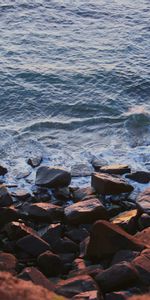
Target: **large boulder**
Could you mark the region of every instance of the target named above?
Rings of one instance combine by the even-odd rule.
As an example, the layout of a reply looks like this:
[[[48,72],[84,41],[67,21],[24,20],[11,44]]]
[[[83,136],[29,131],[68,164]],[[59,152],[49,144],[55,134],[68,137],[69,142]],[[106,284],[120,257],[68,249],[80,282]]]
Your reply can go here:
[[[47,187],[52,188],[57,188],[67,186],[70,184],[71,180],[71,174],[67,171],[61,168],[57,167],[52,167],[42,166],[37,170],[36,177],[36,182],[34,182],[38,185]]]
[[[96,192],[103,195],[116,194],[125,193],[129,193],[133,191],[133,187],[124,180],[117,176],[113,176],[105,173],[93,173],[92,176],[91,183],[92,187],[96,190]]]
[[[96,258],[100,259],[108,255],[111,255],[116,253],[117,251],[125,249],[129,249],[137,251],[142,251],[140,250],[144,249],[145,245],[139,242],[136,238],[129,234],[124,231],[123,229],[116,225],[108,222],[109,221],[97,221],[93,226],[91,232],[90,238],[88,243],[87,246],[86,252],[86,256],[90,258]]]
[[[31,282],[27,282],[23,280],[13,277],[10,273],[0,272],[0,299],[5,300],[54,300],[64,300],[64,298],[59,296],[48,290],[38,285],[35,285]]]
[[[99,219],[108,219],[106,210],[100,200],[96,198],[88,200],[78,202],[65,208],[64,213],[67,221],[73,224],[80,224],[87,223],[91,223]]]
[[[137,205],[140,213],[145,213],[150,214],[150,187],[148,188],[139,194],[137,198]]]

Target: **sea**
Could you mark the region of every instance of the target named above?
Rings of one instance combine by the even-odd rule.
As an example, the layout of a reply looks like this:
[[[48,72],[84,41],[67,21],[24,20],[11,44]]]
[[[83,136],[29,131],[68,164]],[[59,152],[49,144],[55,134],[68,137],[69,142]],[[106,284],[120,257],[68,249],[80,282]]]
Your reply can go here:
[[[27,170],[27,159],[32,156],[42,155],[44,164],[62,166],[68,169],[75,165],[84,164],[88,166],[94,158],[102,159],[108,163],[125,163],[130,165],[133,170],[150,170],[150,0],[33,0],[0,0],[0,162],[6,165],[11,170]]]

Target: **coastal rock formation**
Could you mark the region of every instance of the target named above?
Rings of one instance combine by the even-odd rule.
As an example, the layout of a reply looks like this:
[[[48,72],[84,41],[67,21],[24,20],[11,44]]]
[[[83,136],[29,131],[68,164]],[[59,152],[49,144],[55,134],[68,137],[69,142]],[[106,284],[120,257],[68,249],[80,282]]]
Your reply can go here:
[[[108,174],[100,173],[94,173],[92,174],[91,183],[92,187],[96,190],[97,193],[104,195],[108,195],[112,194],[112,195],[116,194],[125,193],[129,193],[133,191],[133,187],[124,180],[117,176],[113,176]]]
[[[71,174],[67,171],[61,168],[55,167],[51,167],[43,166],[39,168],[36,173],[36,185],[43,186],[51,188],[57,188],[67,186],[70,184],[71,180]]]

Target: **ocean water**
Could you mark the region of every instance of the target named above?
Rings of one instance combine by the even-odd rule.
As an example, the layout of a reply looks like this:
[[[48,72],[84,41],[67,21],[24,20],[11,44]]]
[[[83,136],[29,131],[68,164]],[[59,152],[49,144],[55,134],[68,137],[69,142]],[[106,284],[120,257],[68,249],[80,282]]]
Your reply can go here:
[[[108,163],[121,162],[126,162],[135,169],[143,169],[150,170],[150,0],[73,0],[4,0],[0,0],[0,160],[13,168],[24,168],[28,157],[32,155],[41,154],[50,165],[62,165],[68,167],[77,163],[90,164],[93,157],[104,158]]]

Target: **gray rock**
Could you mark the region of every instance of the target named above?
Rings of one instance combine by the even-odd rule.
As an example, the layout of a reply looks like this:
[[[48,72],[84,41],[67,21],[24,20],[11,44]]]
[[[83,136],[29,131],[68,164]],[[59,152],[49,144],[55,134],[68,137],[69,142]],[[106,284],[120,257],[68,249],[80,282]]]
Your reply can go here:
[[[67,171],[61,168],[57,167],[52,167],[42,166],[37,170],[36,177],[36,184],[38,185],[47,187],[52,188],[57,188],[67,186],[70,184],[71,180],[71,174]]]

